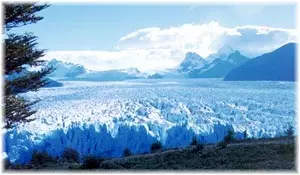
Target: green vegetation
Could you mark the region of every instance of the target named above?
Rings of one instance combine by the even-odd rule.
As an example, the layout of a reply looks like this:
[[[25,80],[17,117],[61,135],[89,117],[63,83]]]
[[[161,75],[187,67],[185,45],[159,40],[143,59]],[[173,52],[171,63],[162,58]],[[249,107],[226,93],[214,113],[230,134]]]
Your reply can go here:
[[[207,171],[205,170],[252,170],[288,170],[295,171],[295,147],[294,138],[288,138],[266,139],[253,140],[242,143],[235,143],[227,144],[227,147],[218,150],[214,145],[205,145],[205,149],[197,153],[193,152],[193,148],[190,147],[182,149],[165,151],[158,154],[153,154],[136,156],[120,159],[103,161],[100,168],[109,167],[112,169],[122,169],[145,170],[199,170]]]
[[[162,146],[161,142],[157,141],[153,143],[152,142],[151,149],[152,154],[154,152],[161,151],[162,150]]]
[[[127,148],[125,149],[124,149],[123,153],[123,157],[127,157],[132,155],[131,151]]]
[[[37,102],[29,102],[17,95],[20,93],[30,91],[35,91],[44,86],[49,82],[45,76],[53,70],[50,68],[42,68],[41,70],[34,72],[30,72],[26,70],[25,66],[43,66],[44,60],[41,59],[44,55],[45,50],[37,48],[37,37],[30,33],[14,33],[14,29],[26,25],[38,22],[43,18],[35,14],[48,7],[48,5],[44,5],[40,3],[7,3],[7,2],[3,4],[4,6],[3,30],[4,38],[4,76],[11,76],[21,72],[18,77],[11,79],[5,78],[4,94],[5,93],[4,99],[5,109],[4,120],[4,128],[12,128],[21,123],[34,121],[34,119],[30,116],[36,112],[30,108]]]
[[[151,169],[155,170],[164,169],[173,170],[177,169],[186,170],[251,170],[290,170],[295,171],[295,137],[286,137],[263,139],[249,139],[227,144],[224,140],[217,145],[213,144],[206,144],[208,145],[199,144],[183,148],[166,150],[161,152],[149,153],[114,159],[105,159],[93,156],[85,156],[82,163],[64,161],[53,158],[45,152],[35,152],[33,155],[33,159],[29,165],[12,165],[7,161],[5,165],[6,169],[48,169],[63,170],[70,169],[74,170],[87,169],[96,169],[100,170],[111,169],[129,169],[142,170]],[[158,146],[162,144],[154,144]]]
[[[194,136],[192,139],[192,141],[190,145],[197,145],[198,143],[197,138]]]
[[[65,161],[70,162],[75,162],[80,163],[80,156],[78,152],[79,151],[74,150],[76,149],[70,148],[65,148],[65,149],[62,155],[62,159]]]
[[[247,131],[246,129],[243,133],[244,139],[247,139]]]
[[[31,164],[34,165],[42,165],[46,164],[50,162],[56,162],[57,160],[51,156],[46,152],[42,152],[34,151],[32,155]]]
[[[200,152],[204,149],[204,145],[199,143],[196,145],[194,145],[192,152],[192,153],[196,153]]]
[[[95,169],[100,168],[100,163],[104,161],[106,159],[96,157],[94,156],[88,155],[90,156],[86,156],[83,161],[83,163],[81,167],[81,169]]]
[[[232,130],[228,130],[227,135],[225,136],[223,141],[228,144],[228,143],[232,143],[234,140],[235,142],[234,133]]]
[[[218,143],[217,146],[218,149],[223,149],[227,147],[227,143],[224,141],[222,141]]]

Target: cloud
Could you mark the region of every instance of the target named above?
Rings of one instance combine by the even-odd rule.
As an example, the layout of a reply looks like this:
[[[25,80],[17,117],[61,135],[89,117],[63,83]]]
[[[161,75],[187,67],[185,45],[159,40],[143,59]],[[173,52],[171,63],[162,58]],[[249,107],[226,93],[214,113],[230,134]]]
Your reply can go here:
[[[213,22],[205,24],[185,24],[181,26],[167,28],[163,29],[155,27],[140,29],[134,32],[128,34],[120,38],[116,46],[114,51],[55,51],[49,52],[45,58],[50,59],[55,58],[60,60],[67,61],[83,65],[89,69],[96,70],[121,69],[122,68],[136,67],[142,71],[161,70],[168,68],[172,68],[178,65],[184,58],[185,53],[189,51],[195,52],[204,57],[216,52],[225,45],[241,51],[245,55],[253,57],[273,50],[287,43],[296,41],[296,29],[290,29],[274,28],[263,26],[239,26],[231,28],[221,26],[218,22]]]
[[[62,61],[69,62],[82,65],[88,69],[93,70],[99,70],[122,69],[135,67],[144,72],[158,70],[163,70],[167,68],[171,68],[177,66],[178,62],[172,57],[181,58],[185,57],[183,52],[178,52],[165,49],[149,49],[147,50],[128,50],[111,52],[107,51],[54,51],[48,52],[44,58],[46,60],[50,60],[54,58]]]
[[[275,49],[280,46],[292,41],[296,41],[296,29],[290,29],[272,28],[264,26],[253,26],[249,25],[245,26],[239,26],[232,28],[223,27],[217,22],[214,21],[207,24],[185,24],[181,26],[164,29],[156,28],[149,28],[138,30],[123,37],[120,40],[117,47],[122,50],[129,49],[153,49],[162,48],[166,49],[189,50],[194,51],[206,58],[210,54],[216,52],[224,45],[228,45],[233,48],[239,50],[249,55],[256,55],[256,56]]]
[[[210,43],[215,40],[222,35],[226,34],[231,35],[237,34],[232,30],[221,27],[218,23],[214,22],[209,22],[211,23],[201,25],[185,24],[179,27],[173,27],[165,29],[155,28],[148,28],[139,30],[135,32],[129,34],[121,38],[117,46],[118,49],[124,50],[131,49],[129,50],[144,49],[161,49],[184,50],[190,50],[197,51],[203,56],[208,56],[212,51],[209,47]]]

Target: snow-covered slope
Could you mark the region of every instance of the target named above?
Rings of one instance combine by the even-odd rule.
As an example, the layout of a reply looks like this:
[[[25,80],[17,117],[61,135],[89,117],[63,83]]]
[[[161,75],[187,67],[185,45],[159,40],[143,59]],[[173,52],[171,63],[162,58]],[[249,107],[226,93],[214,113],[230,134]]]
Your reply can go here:
[[[50,67],[54,68],[54,70],[49,76],[49,77],[60,78],[72,78],[78,76],[87,72],[88,72],[82,65],[65,62],[60,61],[55,59],[52,59],[52,60],[48,62],[47,66]]]
[[[219,54],[220,58],[214,58],[212,62],[200,69],[195,69],[189,73],[189,76],[193,78],[216,78],[225,77],[230,71],[249,60],[248,58],[242,55],[239,51],[235,51],[231,49],[230,48],[231,53],[229,55],[229,51],[224,54]]]
[[[200,69],[206,65],[207,65],[207,61],[196,53],[192,52],[187,52],[185,56],[185,58],[181,63],[177,69],[179,72],[184,73],[189,72],[195,69]]]
[[[154,78],[157,77],[166,79],[173,78],[189,78],[189,76],[188,74],[192,71],[196,69],[200,69],[206,66],[207,65],[207,61],[196,53],[194,52],[187,52],[183,61],[176,67],[172,69],[168,69],[154,73],[155,76],[153,77],[150,74],[149,78]]]
[[[131,68],[127,69],[121,69],[102,71],[91,71],[89,72],[76,77],[77,78],[73,78],[73,80],[90,81],[119,81],[133,79],[145,78],[146,75],[145,75],[135,68]]]
[[[213,62],[216,59],[221,59],[221,60],[225,59],[231,54],[234,52],[235,52],[235,50],[229,46],[227,45],[225,45],[219,49],[218,52],[214,53],[210,55],[206,58],[206,61],[209,63]]]
[[[164,78],[217,78],[224,77],[228,72],[247,61],[248,59],[247,57],[243,56],[240,52],[235,50],[230,47],[225,45],[216,53],[212,54],[205,59],[200,56],[196,53],[192,52],[186,52],[185,58],[177,68],[163,71],[158,74]]]
[[[188,76],[188,72],[181,72],[177,70],[179,69],[175,68],[173,69],[167,69],[163,71],[156,72],[155,74],[161,77],[161,78],[168,79],[174,79],[189,78]]]
[[[162,75],[158,73],[155,73],[150,75],[146,78],[151,79],[160,79],[164,77]]]
[[[119,81],[123,80],[132,79],[145,78],[147,75],[140,72],[138,69],[134,68],[124,69],[120,69],[101,71],[96,71],[88,70],[81,65],[70,63],[59,61],[55,59],[54,59],[50,61],[49,61],[47,66],[52,67],[55,69],[49,76],[59,80],[59,79],[70,80],[92,81]]]
[[[220,80],[192,79],[169,80],[163,79],[149,79],[147,80],[136,80],[117,82],[98,82],[64,81],[64,86],[57,88],[44,88],[37,92],[29,92],[21,96],[30,100],[43,99],[33,107],[38,110],[34,116],[37,120],[20,126],[12,130],[7,130],[4,136],[5,144],[4,149],[11,161],[22,163],[29,161],[34,150],[46,151],[55,156],[60,156],[64,148],[71,147],[79,151],[81,155],[91,154],[106,157],[116,157],[121,156],[124,149],[129,148],[134,154],[150,151],[150,145],[157,140],[161,141],[166,148],[187,146],[191,141],[194,135],[203,143],[219,142],[230,128],[235,130],[237,139],[242,137],[242,132],[247,131],[249,137],[273,137],[282,134],[288,126],[294,124],[295,116],[295,84],[290,82],[225,82]]]

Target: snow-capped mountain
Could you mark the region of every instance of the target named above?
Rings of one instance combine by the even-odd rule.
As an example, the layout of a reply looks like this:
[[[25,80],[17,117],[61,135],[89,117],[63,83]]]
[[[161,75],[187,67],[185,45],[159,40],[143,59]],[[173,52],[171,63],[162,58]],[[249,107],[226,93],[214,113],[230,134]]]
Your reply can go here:
[[[151,79],[160,79],[164,77],[162,75],[158,73],[155,73],[150,75],[146,78]]]
[[[150,79],[164,78],[171,79],[169,78],[173,79],[175,78],[178,79],[185,78],[189,78],[188,75],[189,72],[181,72],[176,68],[172,68],[174,69],[168,69],[161,71],[156,72],[151,74],[146,77]]]
[[[154,77],[150,76],[148,78],[153,78],[157,77],[162,78],[216,78],[223,77],[230,71],[234,68],[242,64],[248,60],[248,58],[242,55],[239,51],[235,50],[227,46],[223,46],[218,52],[211,55],[205,59],[200,56],[196,53],[192,52],[187,52],[184,59],[178,67],[174,69],[170,69],[156,73]]]
[[[227,73],[231,71],[231,70],[248,61],[248,58],[244,56],[238,51],[234,51],[234,50],[230,48],[228,49],[222,49],[226,51],[227,52],[223,52],[219,51],[218,54],[215,54],[209,58],[213,58],[213,61],[208,64],[202,68],[200,69],[195,69],[189,73],[189,76],[193,78],[218,78],[226,76]],[[231,53],[228,52],[231,51]],[[218,57],[215,56],[220,56]]]
[[[119,69],[103,71],[90,71],[71,79],[75,80],[92,81],[120,81],[124,80],[133,79],[145,78],[146,75],[142,73],[136,68],[130,68],[128,69]]]
[[[190,72],[196,69],[200,69],[204,67],[208,64],[206,60],[196,53],[194,52],[187,52],[184,59],[180,64],[178,67],[171,69],[167,69],[163,71],[155,72],[152,77],[152,75],[148,76],[148,78],[189,78],[189,72]]]
[[[185,56],[185,59],[182,61],[177,70],[180,72],[184,73],[189,72],[195,69],[200,69],[206,65],[207,65],[207,61],[196,53],[194,52],[187,52]]]
[[[281,81],[296,81],[295,74],[295,62],[296,58],[295,54],[296,46],[298,46],[294,43],[289,43],[277,49],[272,52],[264,54],[250,60],[244,64],[234,69],[227,74],[224,80],[233,81],[260,81],[264,80]]]
[[[77,64],[70,63],[64,62],[54,59],[50,61],[49,61],[47,66],[52,67],[55,69],[49,76],[54,78],[68,80],[74,80],[95,81],[119,81],[129,79],[145,78],[146,74],[141,73],[137,68],[119,69],[110,70],[102,71],[97,71],[87,70],[84,66]]]
[[[230,47],[231,46],[225,45],[219,49],[217,53],[214,53],[210,55],[206,58],[206,61],[209,63],[213,62],[216,59],[225,59],[231,54],[236,51]]]
[[[50,60],[47,65],[49,67],[53,67],[54,69],[54,71],[49,75],[50,77],[61,78],[72,78],[78,76],[87,72],[89,71],[82,66],[82,65],[65,62],[60,61],[55,59]]]

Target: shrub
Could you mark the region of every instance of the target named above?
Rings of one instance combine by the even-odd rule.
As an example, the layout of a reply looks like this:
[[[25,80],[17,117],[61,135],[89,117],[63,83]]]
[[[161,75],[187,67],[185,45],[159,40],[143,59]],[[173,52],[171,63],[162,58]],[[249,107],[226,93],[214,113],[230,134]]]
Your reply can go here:
[[[9,159],[7,158],[5,158],[4,161],[4,167],[5,169],[9,169],[13,166],[12,165]]]
[[[46,152],[44,151],[45,152],[40,152],[34,151],[32,155],[31,163],[35,165],[41,165],[51,162],[56,162],[56,160]]]
[[[246,141],[247,137],[247,131],[246,129],[243,133],[244,138]]]
[[[156,152],[162,149],[162,144],[158,141],[153,143],[152,142],[151,148],[151,152]]]
[[[234,132],[232,130],[228,130],[227,134],[224,138],[224,142],[228,143],[226,144],[233,142],[235,140],[234,136]]]
[[[131,151],[127,148],[125,150],[124,148],[123,155],[125,157],[127,157],[132,155]]]
[[[295,135],[294,134],[294,130],[293,126],[289,126],[289,128],[285,131],[285,135],[290,137],[291,136]]]
[[[198,144],[193,148],[192,152],[195,153],[197,153],[203,150],[204,149],[204,145],[202,144]]]
[[[224,141],[222,141],[217,144],[217,148],[222,149],[226,148],[227,147],[227,143]]]
[[[204,145],[200,143],[196,145],[196,148],[198,151],[202,151],[204,149]]]
[[[96,169],[100,167],[100,163],[104,161],[106,159],[96,157],[94,156],[89,155],[85,157],[84,158],[82,166],[83,169]]]
[[[280,145],[279,146],[277,149],[277,153],[282,155],[285,154],[294,154],[295,148],[295,146],[293,145],[288,145],[290,144],[282,145],[284,144]]]
[[[192,139],[192,141],[190,145],[192,146],[193,145],[197,145],[198,143],[197,138],[194,136]]]
[[[62,159],[69,162],[75,162],[79,163],[80,161],[80,156],[78,152],[79,151],[74,150],[76,149],[70,148],[65,148],[62,154]]]

